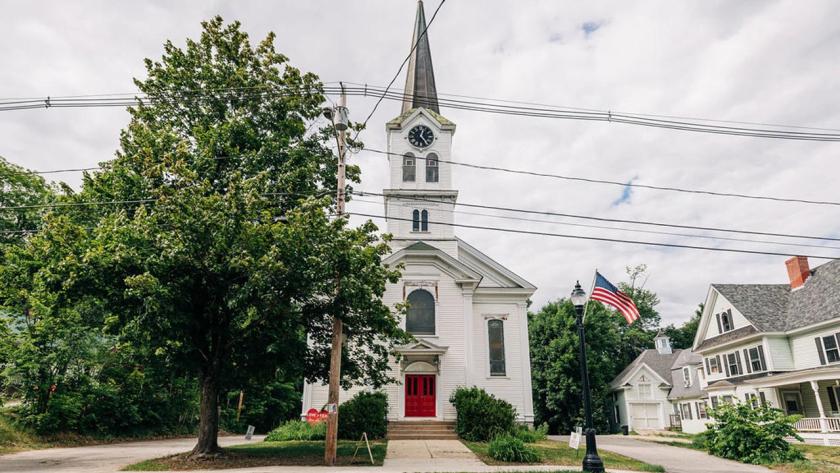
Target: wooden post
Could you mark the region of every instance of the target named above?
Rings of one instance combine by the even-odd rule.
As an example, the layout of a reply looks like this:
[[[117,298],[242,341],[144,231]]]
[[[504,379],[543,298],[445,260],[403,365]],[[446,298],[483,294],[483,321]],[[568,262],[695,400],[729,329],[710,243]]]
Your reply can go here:
[[[244,399],[244,390],[240,390],[240,392],[237,409],[236,421],[238,422],[240,419],[240,415],[243,407]]]
[[[343,336],[343,324],[341,318],[334,314],[332,328],[332,336],[329,379],[327,431],[325,441],[324,463],[328,466],[334,466],[336,461],[337,447],[338,411],[340,388],[341,355]],[[346,98],[342,84],[342,92],[340,96],[338,105],[333,113],[333,122],[336,133],[338,152],[337,199],[337,218],[342,218],[345,212],[345,172],[346,124],[342,124],[347,115]],[[340,274],[337,280],[336,295],[340,289]],[[334,118],[339,118],[338,124]]]

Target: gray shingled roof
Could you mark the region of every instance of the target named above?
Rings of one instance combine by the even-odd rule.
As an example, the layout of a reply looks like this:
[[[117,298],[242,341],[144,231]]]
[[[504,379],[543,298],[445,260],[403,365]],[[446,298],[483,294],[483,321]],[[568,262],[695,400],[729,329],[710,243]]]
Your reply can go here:
[[[646,365],[657,374],[670,383],[671,379],[671,367],[679,355],[683,350],[674,350],[672,354],[662,355],[655,349],[648,349],[644,351],[620,373],[617,375],[611,383],[612,386],[617,387],[627,381],[624,378],[642,364]]]
[[[840,260],[834,260],[811,270],[811,275],[806,281],[803,287],[792,291],[788,284],[713,284],[712,286],[728,300],[761,332],[784,332],[840,317]]]

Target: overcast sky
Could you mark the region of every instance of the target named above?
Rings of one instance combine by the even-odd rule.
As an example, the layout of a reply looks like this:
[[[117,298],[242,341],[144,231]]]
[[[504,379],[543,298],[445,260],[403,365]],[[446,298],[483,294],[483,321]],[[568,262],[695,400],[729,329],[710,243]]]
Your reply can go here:
[[[439,92],[600,109],[840,129],[840,1],[799,1],[589,2],[448,0],[428,31]],[[180,1],[138,2],[88,1],[20,2],[0,0],[0,98],[133,92],[132,77],[144,77],[143,58],[159,58],[166,38],[182,45],[186,37],[198,37],[201,21],[217,14],[240,21],[255,43],[271,30],[277,34],[276,47],[302,70],[315,72],[324,80],[386,85],[408,52],[416,5],[414,0],[348,1]],[[457,124],[452,159],[468,162],[648,184],[839,201],[840,144],[801,142],[699,134],[604,123],[492,115],[442,108],[442,114]],[[646,263],[650,272],[645,286],[660,294],[664,323],[684,321],[706,296],[709,283],[786,283],[785,258],[645,247],[457,228],[456,234],[539,287],[534,306],[568,294],[577,278],[588,286],[595,267],[615,283],[625,278],[624,266]],[[454,181],[462,202],[587,214],[595,216],[840,237],[840,207],[733,199],[598,185],[456,168]],[[0,112],[0,154],[13,162],[37,170],[96,165],[114,155],[119,131],[129,120],[125,110],[96,108]],[[840,249],[800,248],[581,228],[555,223],[535,223],[458,214],[457,222],[563,233],[840,256]],[[387,186],[385,161],[381,155],[364,152],[350,158],[363,168],[361,189],[378,191]],[[384,123],[399,113],[399,103],[384,101],[361,136],[368,147],[384,148]],[[372,99],[350,98],[351,119],[362,120],[374,105]],[[354,202],[350,211],[382,213],[382,205]],[[76,186],[80,176],[68,173],[60,178]],[[426,1],[427,19],[438,3]]]

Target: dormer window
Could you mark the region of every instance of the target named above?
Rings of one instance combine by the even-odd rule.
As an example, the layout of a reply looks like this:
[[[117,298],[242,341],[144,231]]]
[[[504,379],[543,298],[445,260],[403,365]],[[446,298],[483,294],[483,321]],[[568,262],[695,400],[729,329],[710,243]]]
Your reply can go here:
[[[685,387],[690,387],[692,383],[691,384],[691,379],[690,368],[688,367],[683,367],[682,370],[683,378]]]
[[[403,182],[414,182],[416,177],[416,161],[414,156],[412,153],[408,153],[403,156],[402,169],[402,178]]]
[[[734,322],[732,314],[731,309],[729,309],[721,313],[717,314],[718,325],[719,331],[722,334],[730,331],[734,329]]]
[[[437,154],[431,153],[425,158],[426,164],[426,182],[430,182],[437,183],[439,180],[439,172],[438,159]]]
[[[835,335],[831,335],[822,337],[823,345],[825,352],[825,358],[828,363],[832,363],[840,361],[840,347],[838,347],[837,339]]]

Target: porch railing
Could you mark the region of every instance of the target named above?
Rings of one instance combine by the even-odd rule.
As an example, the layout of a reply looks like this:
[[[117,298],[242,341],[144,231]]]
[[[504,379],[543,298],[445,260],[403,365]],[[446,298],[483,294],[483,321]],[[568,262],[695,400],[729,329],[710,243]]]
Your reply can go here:
[[[796,422],[795,426],[796,430],[803,432],[822,432],[824,428],[827,432],[840,432],[840,418],[828,417],[826,418],[803,418]]]

